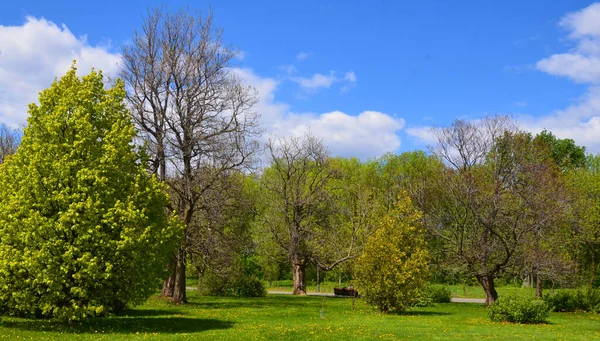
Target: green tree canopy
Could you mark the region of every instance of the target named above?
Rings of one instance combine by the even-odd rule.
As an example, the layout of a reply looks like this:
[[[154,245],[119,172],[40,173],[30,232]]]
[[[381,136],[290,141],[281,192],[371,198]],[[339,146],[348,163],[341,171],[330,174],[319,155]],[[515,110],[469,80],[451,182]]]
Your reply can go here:
[[[559,139],[549,131],[544,130],[535,137],[535,143],[545,147],[547,155],[560,169],[565,170],[575,168],[581,168],[586,166],[586,160],[585,147],[579,146],[576,145],[574,140],[570,139]]]
[[[179,226],[168,222],[165,211],[168,200],[162,185],[145,171],[144,156],[133,143],[135,132],[130,115],[123,102],[125,94],[123,83],[118,80],[113,88],[105,89],[102,73],[94,71],[82,78],[77,77],[75,65],[65,75],[39,94],[39,105],[30,104],[28,122],[18,152],[0,167],[0,310],[17,315],[78,319],[117,311],[127,306],[142,303],[156,290],[175,241],[179,240]]]

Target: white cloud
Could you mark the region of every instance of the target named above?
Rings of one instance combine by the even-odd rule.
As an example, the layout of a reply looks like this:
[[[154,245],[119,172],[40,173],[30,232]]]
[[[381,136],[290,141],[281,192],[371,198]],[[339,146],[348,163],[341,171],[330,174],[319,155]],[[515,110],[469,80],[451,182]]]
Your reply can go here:
[[[540,61],[535,66],[540,70],[553,75],[568,77],[577,82],[584,83],[598,83],[600,80],[600,58],[595,56],[579,54],[578,52],[572,53],[556,54]]]
[[[297,83],[304,92],[313,93],[323,88],[328,89],[335,83],[343,84],[340,92],[346,92],[353,86],[356,84],[356,74],[352,71],[344,73],[343,77],[338,77],[335,71],[330,71],[329,74],[316,73],[309,77],[296,76],[288,78],[293,82]],[[290,72],[298,72],[294,67]]]
[[[600,3],[595,3],[579,11],[569,13],[561,19],[559,25],[569,31],[569,36],[575,43],[575,47],[565,53],[555,54],[537,62],[536,68],[552,75],[568,77],[576,82],[583,83],[600,83]]]
[[[355,83],[356,81],[356,76],[354,72],[352,71],[348,72],[346,72],[344,76],[344,80],[348,81],[352,83]]]
[[[247,56],[246,52],[242,50],[237,50],[236,53],[235,58],[241,61],[243,61],[246,57]]]
[[[403,128],[405,123],[403,119],[395,118],[387,114],[375,111],[364,111],[354,116],[338,111],[319,114],[288,114],[273,125],[271,130],[272,135],[285,136],[300,136],[308,132],[323,140],[325,144],[331,151],[333,155],[348,156],[355,156],[364,160],[370,157],[383,155],[387,152],[395,152],[402,144],[397,132]]]
[[[299,52],[296,56],[296,58],[298,61],[302,61],[307,59],[313,55],[312,53],[303,52]]]
[[[560,138],[573,138],[577,144],[586,146],[588,151],[595,153],[600,152],[600,85],[600,34],[600,3],[595,3],[581,10],[566,14],[560,21],[559,25],[568,31],[568,37],[575,42],[575,47],[566,53],[556,54],[539,61],[535,66],[540,70],[553,75],[566,77],[576,82],[591,84],[585,94],[573,104],[566,108],[541,117],[523,116],[517,117],[524,128],[535,133],[547,128]]]
[[[330,73],[326,75],[318,73],[313,74],[311,77],[295,77],[289,78],[294,82],[298,83],[302,89],[310,91],[316,90],[320,88],[328,88],[337,80],[334,72],[330,70]]]
[[[432,126],[414,126],[406,129],[406,133],[420,143],[424,144],[428,146],[433,145],[437,142],[437,140],[432,130]]]
[[[522,116],[516,117],[524,129],[537,133],[545,129],[549,130],[554,134],[560,138],[570,138],[576,141],[577,144],[585,146],[589,152],[600,153],[600,86],[592,86],[588,90],[577,102],[563,110],[558,110],[551,114],[542,117]]]
[[[51,85],[54,78],[62,76],[70,67],[73,60],[77,60],[78,73],[84,74],[89,72],[92,67],[103,70],[107,74],[115,74],[120,55],[111,53],[106,46],[92,46],[86,41],[86,37],[75,37],[64,24],[60,27],[53,23],[42,18],[27,17],[24,24],[20,26],[0,26],[0,122],[7,124],[14,127],[24,123],[27,115],[27,104],[37,101],[38,92]]]
[[[597,19],[600,18],[600,3],[594,3],[579,11],[569,13],[562,18],[559,25],[571,30],[571,37],[577,38],[589,35],[594,36],[600,36],[600,21]]]
[[[338,111],[322,113],[294,113],[290,111],[290,105],[275,101],[275,93],[280,83],[274,79],[261,77],[255,74],[249,69],[236,69],[235,72],[248,84],[256,88],[260,98],[256,108],[261,115],[261,125],[265,130],[264,139],[292,136],[299,136],[309,131],[315,136],[322,139],[334,156],[354,156],[364,159],[382,155],[387,152],[394,152],[401,146],[401,141],[397,133],[404,127],[404,120],[376,111],[364,111],[355,116]]]

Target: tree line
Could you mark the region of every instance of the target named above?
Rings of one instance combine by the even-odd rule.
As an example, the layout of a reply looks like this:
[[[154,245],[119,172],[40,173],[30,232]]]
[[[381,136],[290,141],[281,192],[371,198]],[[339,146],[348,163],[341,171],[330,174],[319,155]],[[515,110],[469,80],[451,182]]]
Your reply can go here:
[[[40,105],[32,105],[19,149],[20,134],[2,126],[0,134],[0,182],[4,182],[1,201],[0,236],[19,235],[23,240],[6,237],[0,256],[0,283],[17,295],[0,296],[0,309],[42,315],[101,314],[105,306],[114,311],[147,297],[155,279],[162,279],[161,295],[177,303],[186,303],[186,279],[191,271],[200,278],[215,278],[220,287],[279,276],[284,268],[292,272],[294,294],[306,294],[307,266],[326,272],[344,266],[364,288],[375,282],[384,269],[398,283],[408,278],[396,269],[376,262],[389,258],[411,264],[410,278],[427,274],[440,282],[452,278],[473,278],[484,288],[487,305],[499,298],[494,285],[498,278],[516,277],[534,282],[540,297],[545,283],[564,286],[597,285],[600,232],[600,159],[568,139],[561,139],[546,130],[536,135],[523,131],[508,117],[492,116],[473,121],[456,120],[451,126],[431,129],[436,141],[428,151],[389,154],[366,161],[331,156],[321,141],[311,135],[274,139],[261,145],[257,93],[232,71],[237,50],[223,41],[223,31],[215,26],[212,13],[169,12],[159,8],[148,13],[143,25],[124,49],[119,79],[107,90],[100,72],[79,79],[74,68],[40,95]],[[102,301],[96,297],[107,290],[115,294]],[[415,287],[407,285],[403,296],[410,296]],[[103,286],[100,278],[118,283]],[[267,167],[257,166],[266,159]]]

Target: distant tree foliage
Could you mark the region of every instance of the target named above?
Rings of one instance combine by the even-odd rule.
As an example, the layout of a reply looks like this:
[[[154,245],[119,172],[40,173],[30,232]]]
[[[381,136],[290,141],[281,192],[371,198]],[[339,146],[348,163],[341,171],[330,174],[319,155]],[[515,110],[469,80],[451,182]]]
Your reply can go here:
[[[586,161],[585,147],[577,146],[573,139],[560,139],[547,130],[543,130],[540,134],[536,135],[535,139],[535,143],[543,145],[546,149],[546,152],[549,158],[562,170],[581,168],[586,166]]]
[[[164,266],[172,253],[181,230],[175,222],[168,223],[165,211],[168,200],[163,185],[147,173],[143,154],[137,151],[133,143],[135,132],[131,117],[124,104],[125,89],[120,80],[113,88],[105,89],[102,73],[94,71],[82,78],[77,77],[74,65],[67,74],[40,93],[39,105],[30,104],[28,121],[19,150],[0,167],[0,310],[8,314],[73,320],[120,311],[127,306],[141,304],[155,291],[164,275]]]
[[[419,291],[425,284],[428,276],[429,256],[425,239],[425,230],[422,223],[422,214],[413,205],[408,195],[403,191],[394,206],[381,220],[375,234],[369,238],[363,252],[356,265],[355,272],[358,291],[368,303],[377,307],[380,312],[397,311],[403,311],[417,301],[419,297]]]
[[[2,164],[7,156],[15,153],[18,147],[19,143],[19,135],[17,131],[10,128],[3,124],[0,124],[0,164]]]

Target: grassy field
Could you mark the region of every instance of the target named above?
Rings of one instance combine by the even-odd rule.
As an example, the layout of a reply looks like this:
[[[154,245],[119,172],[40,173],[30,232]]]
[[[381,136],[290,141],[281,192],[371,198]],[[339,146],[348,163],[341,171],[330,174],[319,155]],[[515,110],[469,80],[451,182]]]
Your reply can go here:
[[[264,282],[266,287],[269,291],[293,291],[293,281],[289,280],[281,280],[276,282],[272,282],[270,286],[268,282]],[[333,293],[335,287],[340,287],[339,282],[324,282],[320,284],[320,292],[325,293]],[[307,292],[317,292],[317,288],[316,284],[307,283]],[[341,287],[346,287],[350,285],[350,283],[342,282]]]
[[[403,315],[380,315],[360,300],[356,300],[356,310],[351,310],[352,299],[346,298],[296,297],[285,295],[271,295],[265,298],[249,299],[200,297],[190,292],[190,305],[177,306],[157,298],[152,298],[144,305],[119,316],[92,319],[80,324],[69,326],[63,323],[46,320],[40,321],[7,317],[0,317],[0,340],[233,340],[397,340],[488,339],[585,340],[600,339],[600,315],[577,313],[552,313],[547,325],[525,325],[489,322],[483,306],[475,304],[439,304],[434,307],[414,309]],[[324,304],[323,319],[320,314]]]
[[[468,298],[485,298],[485,294],[481,286],[472,286],[452,285],[448,285],[453,297]],[[499,295],[502,296],[507,294],[511,294],[533,296],[535,295],[535,288],[527,287],[510,287],[497,287],[496,289]]]

